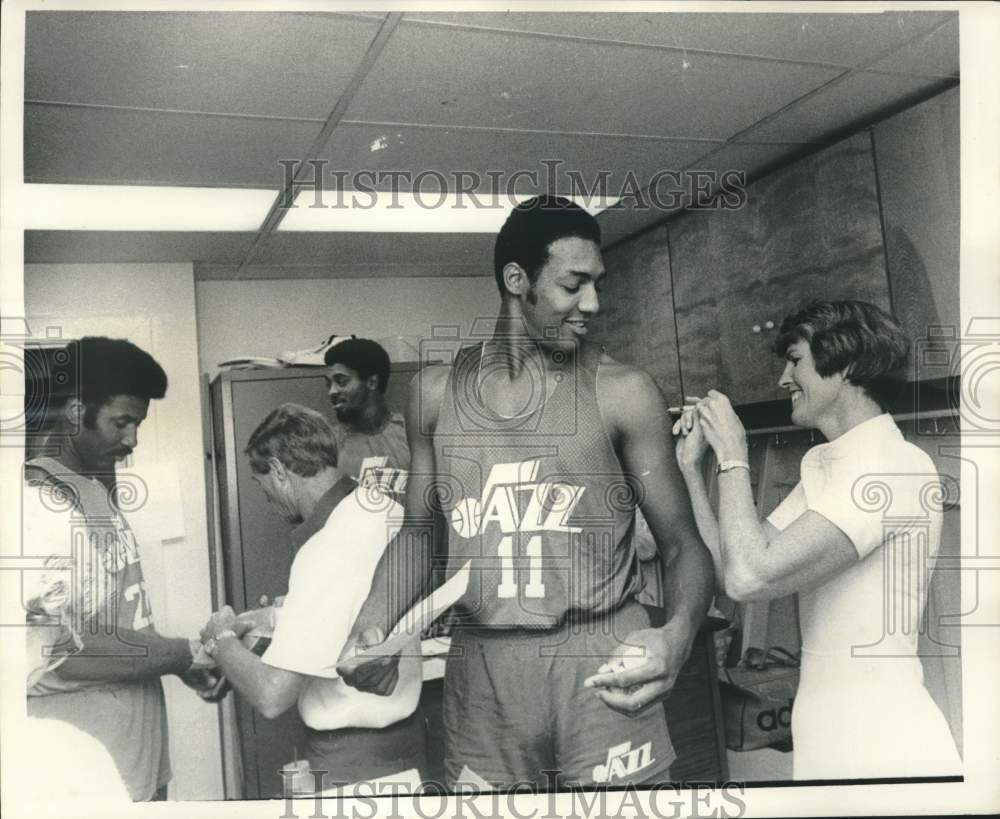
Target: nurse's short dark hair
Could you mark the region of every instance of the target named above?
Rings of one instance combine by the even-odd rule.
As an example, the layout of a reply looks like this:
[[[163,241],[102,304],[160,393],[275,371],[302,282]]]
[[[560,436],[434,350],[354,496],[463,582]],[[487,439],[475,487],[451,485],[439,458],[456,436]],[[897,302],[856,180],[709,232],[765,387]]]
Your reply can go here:
[[[843,371],[849,382],[861,388],[884,409],[900,394],[904,386],[911,342],[896,318],[874,304],[857,300],[814,301],[801,310],[786,317],[781,324],[774,348],[776,355],[784,357],[789,347],[802,339],[809,344],[818,374],[824,378]]]
[[[287,469],[303,477],[312,477],[327,467],[336,467],[338,462],[338,451],[332,427],[325,417],[316,411],[294,403],[284,403],[268,414],[252,433],[244,451],[248,455],[252,471],[257,474],[266,474],[270,471],[269,458],[277,458]]]

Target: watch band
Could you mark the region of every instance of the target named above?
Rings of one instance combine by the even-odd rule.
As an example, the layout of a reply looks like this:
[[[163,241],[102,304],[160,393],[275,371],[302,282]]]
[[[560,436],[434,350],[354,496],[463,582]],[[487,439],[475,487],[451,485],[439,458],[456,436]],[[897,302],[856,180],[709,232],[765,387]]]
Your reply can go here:
[[[749,473],[750,467],[746,461],[739,460],[723,460],[717,465],[716,470],[717,475],[737,469],[746,469]]]
[[[204,649],[209,656],[214,656],[219,640],[229,637],[237,637],[236,632],[232,629],[223,629],[215,635],[209,638],[204,644]]]

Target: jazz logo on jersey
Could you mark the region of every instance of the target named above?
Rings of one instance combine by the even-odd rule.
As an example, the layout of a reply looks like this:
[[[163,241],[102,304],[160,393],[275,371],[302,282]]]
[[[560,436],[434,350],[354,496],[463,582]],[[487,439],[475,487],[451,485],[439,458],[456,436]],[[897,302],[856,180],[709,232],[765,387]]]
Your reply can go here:
[[[624,779],[632,776],[649,767],[655,761],[652,755],[652,742],[648,741],[634,750],[631,749],[631,741],[609,748],[606,763],[594,767],[592,776],[595,783],[604,783],[609,782],[613,779]]]
[[[400,495],[405,492],[408,473],[404,470],[387,466],[388,456],[372,456],[364,458],[359,469],[358,483],[363,487],[374,486],[385,492]]]
[[[520,589],[515,570],[515,551],[514,534],[529,533],[530,537],[523,547],[528,559],[528,582],[523,585],[523,596],[531,598],[545,597],[545,585],[542,581],[542,532],[579,533],[583,528],[569,525],[569,520],[586,488],[555,481],[537,481],[541,461],[537,460],[498,464],[492,467],[479,499],[463,498],[451,510],[451,525],[463,539],[485,534],[490,524],[495,524],[503,535],[496,546],[500,564],[500,582],[497,589],[497,598],[517,598]]]
[[[553,532],[576,533],[583,531],[580,527],[569,526],[568,521],[586,488],[553,481],[537,483],[540,460],[529,460],[522,462],[496,464],[491,469],[480,499],[466,498],[458,502],[451,512],[451,523],[456,532],[466,539],[485,532],[490,523],[496,523],[503,535],[517,532]],[[523,514],[519,512],[518,493],[529,494]]]

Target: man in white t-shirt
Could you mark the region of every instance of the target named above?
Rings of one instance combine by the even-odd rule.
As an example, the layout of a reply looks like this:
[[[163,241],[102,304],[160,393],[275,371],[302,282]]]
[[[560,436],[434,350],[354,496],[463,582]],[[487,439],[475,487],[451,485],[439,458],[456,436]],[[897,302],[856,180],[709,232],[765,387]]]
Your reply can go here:
[[[247,619],[238,619],[229,607],[213,615],[201,635],[207,649],[233,686],[266,718],[274,718],[296,704],[308,731],[308,758],[318,787],[325,788],[402,774],[425,766],[425,725],[418,707],[421,688],[421,658],[417,641],[405,655],[399,669],[399,683],[390,698],[364,693],[345,685],[334,668],[357,614],[367,596],[378,560],[401,524],[402,510],[389,494],[358,483],[339,469],[337,447],[330,424],[317,412],[295,404],[285,404],[270,413],[252,434],[246,448],[254,478],[285,520],[299,524],[290,537],[297,551],[291,567],[287,593],[277,616],[271,643],[260,658],[237,639],[250,628]]]

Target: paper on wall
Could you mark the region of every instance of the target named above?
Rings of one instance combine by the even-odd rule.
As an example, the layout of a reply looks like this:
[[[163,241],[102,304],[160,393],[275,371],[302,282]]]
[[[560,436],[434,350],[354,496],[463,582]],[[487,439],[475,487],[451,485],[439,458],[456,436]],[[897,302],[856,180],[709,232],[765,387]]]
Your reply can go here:
[[[175,461],[160,462],[137,465],[118,475],[119,493],[122,486],[129,488],[122,505],[129,523],[140,544],[178,539],[186,537],[181,486],[178,467]]]

